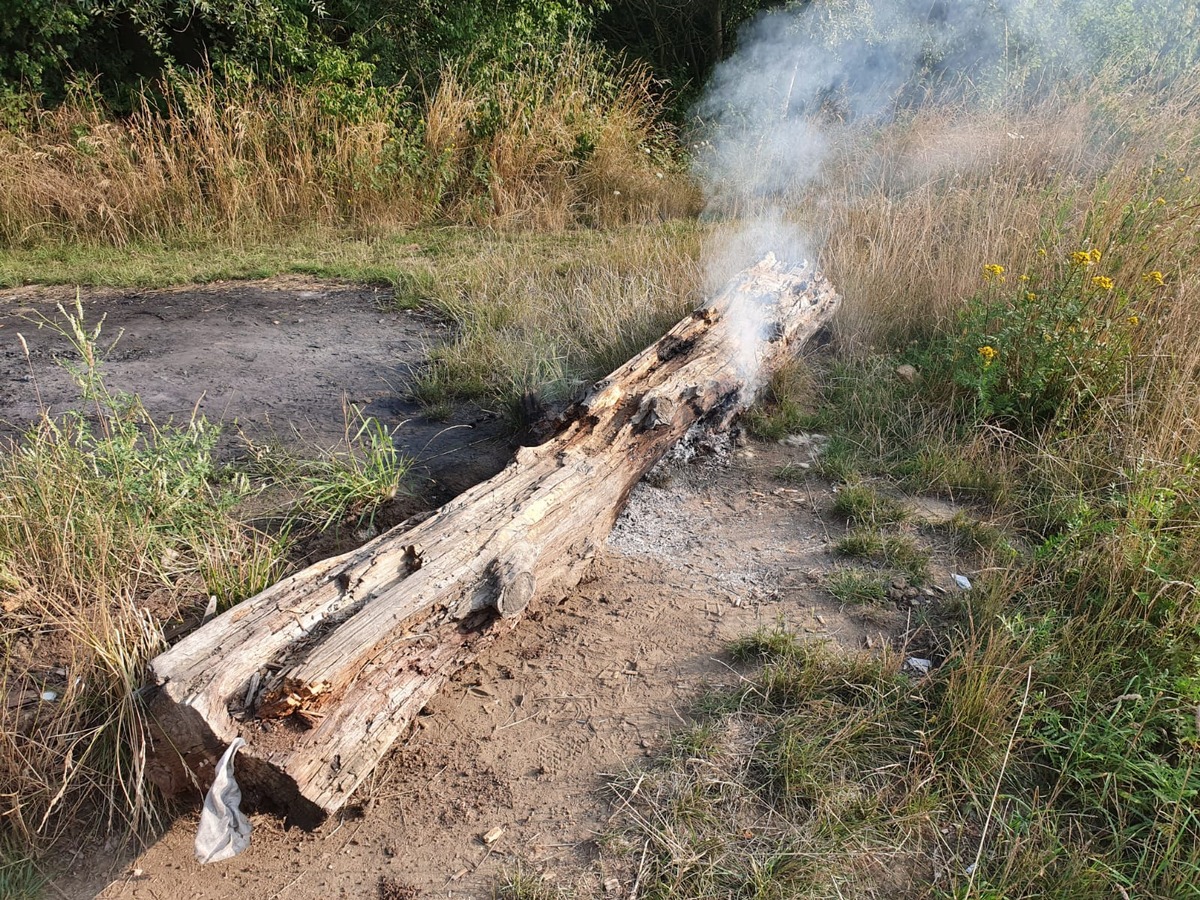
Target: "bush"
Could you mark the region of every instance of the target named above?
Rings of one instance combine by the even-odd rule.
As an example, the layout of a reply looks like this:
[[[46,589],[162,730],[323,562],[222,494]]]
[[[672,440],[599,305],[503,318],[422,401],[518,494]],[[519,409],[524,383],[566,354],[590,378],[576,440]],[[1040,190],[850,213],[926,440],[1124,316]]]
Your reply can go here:
[[[959,314],[955,330],[914,359],[934,380],[941,379],[960,389],[958,400],[968,418],[981,421],[994,420],[1030,435],[1049,425],[1062,429],[1106,398],[1125,388],[1136,329],[1140,324],[1146,285],[1118,288],[1112,278],[1103,274],[1101,250],[1096,249],[1075,251],[1067,264],[1029,272],[1012,279],[998,263],[983,267],[988,288],[968,300]]]

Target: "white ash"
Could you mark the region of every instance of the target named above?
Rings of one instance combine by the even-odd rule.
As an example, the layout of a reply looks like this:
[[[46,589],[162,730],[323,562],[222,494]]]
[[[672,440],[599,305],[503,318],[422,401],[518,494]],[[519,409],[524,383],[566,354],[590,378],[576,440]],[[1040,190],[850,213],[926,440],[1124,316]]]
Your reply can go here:
[[[646,480],[655,483],[673,471],[697,462],[704,468],[729,466],[741,438],[741,432],[738,428],[715,430],[706,426],[697,425],[692,427],[659,461],[646,476]]]
[[[714,465],[723,464],[706,457],[704,465],[684,467],[678,464],[672,467],[674,476],[666,487],[655,487],[656,481],[644,480],[635,487],[622,514],[609,535],[608,546],[623,555],[661,558],[696,575],[698,582],[726,594],[735,605],[771,596],[771,571],[752,554],[742,554],[734,560],[717,558],[711,550],[721,542],[721,530],[728,524],[698,513],[697,495],[704,490],[705,471]],[[726,465],[733,451],[733,439],[728,437],[724,452]]]

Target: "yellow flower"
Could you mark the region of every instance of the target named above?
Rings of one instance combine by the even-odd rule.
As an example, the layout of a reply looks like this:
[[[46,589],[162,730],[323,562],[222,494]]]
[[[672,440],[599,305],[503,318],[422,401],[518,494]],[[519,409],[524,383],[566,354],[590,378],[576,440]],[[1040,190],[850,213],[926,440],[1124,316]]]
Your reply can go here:
[[[1144,274],[1142,277],[1143,281],[1153,286],[1163,286],[1165,282],[1164,274],[1158,270],[1154,270]]]
[[[989,345],[985,345],[978,348],[977,352],[983,361],[985,368],[991,365],[999,352],[993,347]]]
[[[1025,296],[1028,301],[1035,301],[1038,299],[1038,295],[1033,292],[1027,292]]]
[[[1095,287],[1099,289],[1108,291],[1113,289],[1114,283],[1112,279],[1106,276],[1096,276],[1091,279],[1091,284]]]
[[[1001,282],[1005,282],[1005,267],[995,264],[988,264],[983,267],[983,276],[985,281],[990,281],[994,280]]]
[[[1073,264],[1079,267],[1083,267],[1092,265],[1093,261],[1090,251],[1076,251],[1071,254],[1071,260]]]
[[[1133,327],[1137,327],[1140,322],[1140,318],[1136,315],[1130,315],[1127,319],[1128,324]]]
[[[1023,282],[1027,282],[1030,280],[1030,276],[1026,274],[1022,274],[1019,278],[1019,281]]]
[[[1182,179],[1185,183],[1189,183],[1193,180],[1191,176],[1186,176]]]
[[[1094,248],[1088,252],[1088,256],[1091,263],[1098,263],[1101,259],[1102,255],[1100,250],[1098,248]]]
[[[1040,248],[1036,251],[1038,256],[1043,258],[1047,256],[1047,252],[1044,248]]]
[[[1155,203],[1158,205],[1165,205],[1167,201],[1162,197],[1160,196],[1156,198]]]

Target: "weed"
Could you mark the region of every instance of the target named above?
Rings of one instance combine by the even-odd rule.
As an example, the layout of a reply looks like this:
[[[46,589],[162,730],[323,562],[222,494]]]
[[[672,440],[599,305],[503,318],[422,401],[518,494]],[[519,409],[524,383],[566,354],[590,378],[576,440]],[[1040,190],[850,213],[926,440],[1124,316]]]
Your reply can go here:
[[[428,273],[411,271],[400,271],[390,279],[392,286],[393,294],[391,307],[397,310],[410,310],[417,309],[426,304],[435,295],[436,290],[433,278]]]
[[[905,574],[912,585],[921,585],[927,577],[930,551],[910,535],[904,534],[887,533],[874,529],[858,527],[853,529],[836,544],[836,550],[843,555],[870,560],[899,570]]]
[[[777,479],[790,483],[797,484],[804,484],[810,479],[813,473],[811,465],[805,464],[796,464],[788,463],[776,468],[774,474]]]
[[[431,363],[416,379],[414,395],[427,409],[443,413],[453,401],[474,400],[509,415],[515,424],[522,397],[532,393],[548,404],[574,399],[586,384],[608,373],[658,337],[696,304],[701,278],[694,235],[654,234],[651,240],[637,241],[633,234],[617,245],[601,249],[603,263],[540,258],[530,243],[497,247],[489,256],[470,260],[434,303],[457,325],[453,340],[431,353]]]
[[[568,900],[570,893],[549,880],[542,877],[527,864],[523,864],[519,862],[502,876],[496,889],[497,900]]]
[[[0,243],[28,246],[63,242],[123,246],[139,241],[175,243],[218,235],[235,240],[295,232],[313,225],[350,225],[361,231],[439,221],[559,229],[578,224],[615,225],[662,220],[695,210],[695,192],[660,147],[670,142],[648,71],[637,65],[618,66],[595,45],[572,40],[551,58],[534,53],[506,69],[469,73],[449,65],[440,73],[437,90],[414,104],[403,88],[363,87],[346,105],[345,84],[318,79],[268,84],[248,77],[220,79],[210,72],[174,72],[145,87],[128,119],[110,120],[83,90],[52,111],[33,104],[27,119],[0,130]]]
[[[841,482],[852,482],[859,478],[866,462],[863,454],[855,443],[842,435],[833,434],[817,459],[817,471],[826,477]]]
[[[983,553],[1004,563],[1014,563],[1019,554],[1002,527],[972,517],[965,512],[959,511],[947,521],[931,528],[945,533],[954,539],[958,551],[966,553]]]
[[[730,652],[735,661],[747,663],[786,654],[794,649],[797,639],[794,634],[780,628],[772,629],[763,628],[747,636],[736,639],[730,644]]]
[[[103,380],[96,346],[101,328],[85,329],[79,304],[63,326],[79,360],[70,368],[91,416],[74,411],[55,421],[44,415],[0,461],[0,568],[4,570],[3,681],[11,701],[0,708],[0,785],[7,827],[33,848],[52,842],[80,809],[92,803],[117,835],[137,832],[155,820],[154,798],[145,781],[147,742],[140,692],[145,662],[164,647],[162,622],[187,618],[216,592],[229,604],[261,588],[264,580],[281,571],[284,542],[240,526],[232,510],[252,490],[244,478],[218,479],[213,453],[217,431],[201,418],[180,426],[155,424],[135,397],[109,391]]]
[[[776,370],[759,400],[746,414],[744,420],[749,431],[760,439],[778,441],[789,435],[803,430],[812,419],[810,410],[813,396],[813,381],[811,372],[802,360],[797,360]]]
[[[314,459],[298,460],[289,480],[299,488],[299,509],[323,530],[350,516],[357,517],[359,522],[370,520],[381,505],[395,498],[401,489],[412,461],[396,451],[393,436],[378,420],[364,415],[355,407],[350,407],[347,418],[346,451],[324,451]]]
[[[899,524],[909,518],[910,512],[900,501],[885,495],[865,483],[854,481],[842,485],[835,495],[832,508],[835,513],[855,525],[869,526],[875,528]]]
[[[12,847],[0,846],[0,896],[14,900],[37,900],[42,896],[45,883],[33,860],[27,853]]]
[[[1013,292],[1000,290],[995,281],[969,300],[959,314],[956,328],[918,357],[923,368],[935,382],[950,383],[962,391],[958,401],[971,406],[967,414],[981,420],[995,420],[1030,433],[1052,423],[1063,426],[1125,386],[1128,360],[1140,318],[1131,311],[1142,308],[1151,289],[1141,284],[1117,291],[1108,276],[1094,274],[1104,270],[1100,248],[1074,251],[1067,262],[1054,261],[1029,269]]]
[[[854,568],[841,567],[836,569],[827,576],[824,582],[825,587],[835,599],[844,604],[857,605],[879,604],[885,602],[888,586],[888,580],[878,573]]]

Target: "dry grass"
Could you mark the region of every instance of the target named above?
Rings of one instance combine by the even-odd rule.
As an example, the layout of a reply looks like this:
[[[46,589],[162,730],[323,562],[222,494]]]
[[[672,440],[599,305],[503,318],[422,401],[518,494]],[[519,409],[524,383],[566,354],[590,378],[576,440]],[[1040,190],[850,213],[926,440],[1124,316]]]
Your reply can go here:
[[[862,348],[887,346],[947,323],[963,299],[977,292],[984,263],[1002,264],[1014,275],[1038,268],[1041,249],[1057,260],[1084,245],[1104,248],[1119,242],[1130,208],[1159,218],[1142,224],[1156,239],[1137,248],[1126,241],[1116,272],[1106,270],[1119,284],[1135,285],[1145,271],[1162,270],[1177,290],[1191,274],[1186,264],[1192,246],[1193,190],[1182,184],[1195,131],[1192,85],[1183,85],[1169,98],[1131,88],[1117,99],[1097,88],[1063,94],[1018,111],[923,108],[871,135],[843,134],[816,190],[799,201],[793,215],[818,235],[826,268],[847,299],[838,325],[843,340]],[[1166,209],[1149,208],[1160,195],[1171,199]]]
[[[144,780],[147,745],[140,694],[146,660],[165,647],[163,629],[202,612],[211,592],[230,604],[264,587],[282,572],[283,548],[277,540],[238,523],[229,508],[239,488],[212,489],[214,432],[199,420],[180,427],[157,428],[135,401],[94,394],[101,423],[97,431],[82,418],[43,421],[0,460],[0,643],[4,653],[0,680],[0,812],[7,832],[31,847],[49,845],[81,821],[100,819],[115,835],[135,834],[154,822],[156,812]]]
[[[454,341],[432,350],[430,367],[418,377],[417,396],[436,412],[455,399],[474,399],[515,412],[520,397],[529,391],[548,404],[570,399],[587,384],[614,369],[694,308],[703,284],[698,235],[690,229],[677,232],[649,231],[616,235],[603,246],[589,245],[578,254],[543,253],[535,242],[502,243],[442,271],[434,303],[459,326]]]
[[[317,224],[349,225],[364,229],[440,221],[509,226],[564,228],[578,223],[607,225],[651,221],[684,213],[695,206],[695,194],[673,165],[648,73],[637,66],[619,70],[595,49],[576,42],[549,63],[533,62],[518,71],[470,80],[448,69],[433,97],[413,104],[401,90],[326,84],[266,86],[254,83],[218,82],[209,74],[177,76],[144,92],[139,108],[127,120],[112,120],[91,97],[79,92],[55,110],[34,109],[25,128],[0,130],[0,242],[24,246],[48,242],[116,244],[285,233]]]

